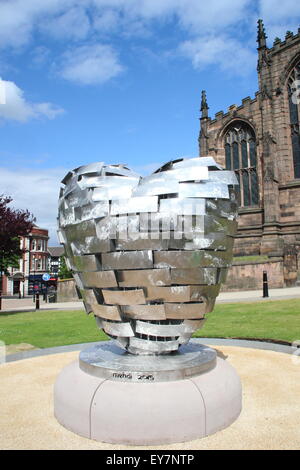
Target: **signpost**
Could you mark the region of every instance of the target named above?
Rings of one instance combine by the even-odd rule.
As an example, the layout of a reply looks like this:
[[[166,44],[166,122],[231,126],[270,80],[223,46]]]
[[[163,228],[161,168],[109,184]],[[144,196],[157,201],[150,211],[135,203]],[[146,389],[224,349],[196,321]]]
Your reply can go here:
[[[44,275],[43,273],[42,280],[46,282],[48,282],[49,281],[51,277],[50,274],[46,273]],[[43,295],[43,300],[47,302],[47,293],[48,287],[46,284],[46,290]]]

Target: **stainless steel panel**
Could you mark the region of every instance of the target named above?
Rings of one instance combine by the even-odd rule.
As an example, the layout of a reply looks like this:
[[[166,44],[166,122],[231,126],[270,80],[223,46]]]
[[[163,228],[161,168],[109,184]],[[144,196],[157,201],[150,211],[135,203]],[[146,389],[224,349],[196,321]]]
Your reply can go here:
[[[126,240],[132,235],[135,235],[139,233],[139,223],[140,223],[138,215],[123,215],[119,216],[113,216],[105,217],[95,222],[96,227],[97,235],[99,239],[113,239],[120,238]]]
[[[201,267],[204,256],[204,252],[200,251],[162,251],[158,252],[154,252],[154,268],[162,268],[166,267],[175,268],[181,268],[185,269],[192,268]]]
[[[222,169],[222,166],[215,162],[215,160],[211,157],[197,157],[195,158],[185,159],[180,162],[174,163],[173,166],[174,169],[179,169],[189,167],[193,167],[193,168],[197,167],[201,167],[205,166],[213,168]]]
[[[179,187],[179,181],[168,181],[167,186],[163,178],[157,178],[155,174],[155,178],[154,175],[151,180],[147,181],[142,181],[140,185],[136,187],[133,192],[133,196],[137,197],[138,196],[151,196],[169,194],[174,194],[178,193]],[[157,175],[163,174],[162,172]]]
[[[74,266],[75,264],[76,271],[83,272],[83,271],[88,272],[94,272],[100,269],[100,265],[95,255],[86,255],[84,256],[74,256],[73,260]]]
[[[74,207],[80,207],[88,204],[91,203],[91,191],[89,190],[85,190],[83,191],[78,188],[77,190],[71,193],[64,199],[66,203],[69,208]]]
[[[104,164],[104,162],[97,162],[86,165],[84,165],[74,170],[78,176],[86,174],[99,173],[100,173],[103,168]]]
[[[177,324],[173,325],[171,324],[163,325],[137,320],[135,324],[135,329],[137,333],[146,335],[164,337],[177,337],[186,332],[185,325],[183,324]]]
[[[57,234],[58,240],[60,244],[64,244],[64,246],[67,242],[67,239],[65,235],[65,231],[63,230],[57,230]]]
[[[180,183],[179,196],[181,198],[195,197],[204,198],[216,198],[229,199],[229,195],[228,186],[223,183],[213,182],[209,182],[195,183]]]
[[[195,237],[189,241],[184,241],[182,248],[185,250],[206,249],[222,251],[220,250],[232,250],[234,241],[233,237],[227,236],[223,233],[219,232],[220,233],[212,233],[208,234],[203,237],[202,235]]]
[[[185,332],[186,333],[191,333],[191,334],[198,330],[202,328],[206,320],[207,319],[203,318],[199,320],[184,320]]]
[[[107,216],[109,213],[109,202],[107,201],[100,201],[96,203],[93,203],[80,207],[74,209],[76,221],[81,220],[79,221],[92,220]]]
[[[107,174],[120,175],[126,177],[133,177],[140,178],[140,175],[123,165],[108,165],[106,166],[105,167],[105,174],[108,176]]]
[[[142,269],[149,268],[153,267],[152,250],[146,251],[136,251],[124,252],[102,253],[102,269],[105,270],[118,269],[116,270],[127,269]]]
[[[165,320],[166,318],[164,306],[163,304],[159,305],[145,305],[127,306],[123,306],[122,309],[123,315],[132,319],[149,320]]]
[[[222,200],[213,201],[211,200],[207,200],[206,203],[206,211],[208,215],[212,215],[218,217],[223,217],[229,220],[235,220],[238,214],[238,208],[237,203],[230,200],[226,200],[222,199]]]
[[[105,319],[113,320],[118,321],[122,321],[122,319],[120,313],[120,308],[117,306],[109,306],[103,305],[97,304],[99,305],[93,305],[93,309],[95,316]]]
[[[166,214],[174,213],[177,215],[205,215],[206,211],[205,210],[205,199],[194,197],[197,194],[190,192],[191,196],[190,198],[183,196],[177,198],[163,199],[160,200],[160,213],[168,213]],[[185,183],[180,183],[180,185],[184,185]]]
[[[96,237],[96,230],[94,221],[90,220],[92,221],[86,221],[65,227],[64,231],[65,231],[66,236],[69,243],[73,241],[83,241],[88,237]]]
[[[62,209],[60,212],[59,217],[59,221],[60,227],[64,227],[68,225],[74,224],[76,222],[74,208],[70,208],[68,209]]]
[[[112,248],[113,248],[112,241],[108,239],[106,240],[100,240],[96,237],[87,237],[82,241],[74,242],[71,244],[73,252],[78,255],[89,254],[96,254],[100,253],[111,252]]]
[[[172,284],[184,284],[182,285],[196,284],[213,285],[217,283],[217,268],[207,268],[175,269],[171,268],[171,276]]]
[[[236,234],[237,230],[237,221],[235,220],[230,220],[223,218],[219,217],[219,218],[208,215],[204,217],[204,228],[205,234],[207,234],[221,232],[229,236],[233,236]]]
[[[174,341],[170,341],[160,342],[149,341],[137,338],[133,337],[135,338],[130,338],[129,345],[129,351],[131,347],[134,348],[141,350],[141,349],[147,351],[154,353],[160,354],[165,352],[169,352],[178,349],[178,342]]]
[[[112,271],[99,271],[97,272],[87,272],[81,273],[81,278],[83,283],[85,287],[95,287],[102,288],[117,287],[118,285],[116,280],[115,273]]]
[[[167,319],[199,319],[203,318],[205,313],[206,313],[205,308],[205,303],[195,303],[193,304],[189,303],[181,304],[169,303],[165,303],[165,310]]]
[[[113,336],[122,337],[134,337],[134,333],[130,323],[122,322],[117,323],[111,322],[107,322],[103,321],[102,323],[102,327],[105,332],[106,333]]]
[[[150,197],[134,197],[127,199],[113,200],[111,204],[111,215],[125,214],[145,212],[156,212],[158,205],[158,196],[152,196]]]
[[[166,286],[171,285],[170,269],[152,269],[150,270],[140,270],[122,271],[118,271],[118,283],[120,287],[136,287],[159,286]]]
[[[111,290],[104,290],[103,288],[102,292],[106,304],[125,305],[139,305],[146,304],[146,301],[143,289],[135,290],[125,290],[121,291]]]
[[[191,297],[190,286],[173,286],[169,287],[146,287],[146,297],[147,301],[152,301],[175,302],[189,302]]]
[[[190,301],[200,301],[204,299],[208,299],[217,297],[219,295],[220,289],[220,284],[216,285],[210,286],[204,286],[198,285],[200,286],[194,286],[196,285],[189,286],[190,292]]]
[[[231,265],[231,260],[232,256],[230,252],[226,251],[203,251],[203,255],[204,255],[202,262],[202,266],[213,267],[227,267]]]
[[[222,170],[224,171],[209,171],[208,175],[208,179],[211,181],[221,182],[226,184],[229,185],[237,185],[239,184],[236,176],[234,172],[232,171]]]
[[[157,233],[157,239],[151,239],[149,233],[145,232],[139,234],[133,235],[135,234],[130,234],[127,240],[121,239],[117,239],[116,242],[115,248],[117,251],[122,250],[126,251],[145,250],[166,250],[168,247],[168,240],[161,238],[163,234]]]
[[[94,292],[93,289],[81,289],[81,294],[85,302],[92,306],[94,305],[98,305],[98,302]]]

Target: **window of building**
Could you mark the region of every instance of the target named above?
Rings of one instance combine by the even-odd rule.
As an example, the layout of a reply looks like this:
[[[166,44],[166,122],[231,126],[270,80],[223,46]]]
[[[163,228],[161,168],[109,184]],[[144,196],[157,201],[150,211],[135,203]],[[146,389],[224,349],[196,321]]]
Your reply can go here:
[[[225,161],[226,169],[235,171],[240,187],[240,207],[257,206],[259,202],[259,197],[257,171],[257,162],[256,141],[254,133],[250,126],[241,121],[235,121],[228,129],[225,136]]]
[[[294,178],[300,178],[300,134],[299,130],[300,112],[300,99],[298,91],[300,87],[300,61],[292,71],[288,80],[288,88],[289,106],[290,116],[291,136],[293,156],[294,170]]]

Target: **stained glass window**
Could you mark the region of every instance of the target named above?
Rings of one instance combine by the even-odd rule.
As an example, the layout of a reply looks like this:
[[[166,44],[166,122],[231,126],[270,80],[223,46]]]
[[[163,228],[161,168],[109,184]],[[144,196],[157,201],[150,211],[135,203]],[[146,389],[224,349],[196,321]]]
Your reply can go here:
[[[290,115],[291,137],[293,155],[294,171],[294,178],[300,178],[300,134],[299,130],[300,112],[300,98],[299,94],[300,82],[300,61],[294,68],[291,73],[288,80],[288,85],[289,107]]]
[[[225,144],[225,157],[226,169],[234,170],[238,179],[240,186],[240,203],[241,207],[257,206],[259,203],[259,197],[258,182],[256,166],[257,162],[256,147],[256,142],[255,135],[251,127],[242,121],[234,121],[226,132],[224,146]]]

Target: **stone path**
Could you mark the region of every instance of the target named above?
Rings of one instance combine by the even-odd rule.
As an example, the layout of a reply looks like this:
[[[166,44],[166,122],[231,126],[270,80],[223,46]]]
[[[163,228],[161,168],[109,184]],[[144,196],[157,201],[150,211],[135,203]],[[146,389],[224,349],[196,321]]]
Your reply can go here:
[[[261,291],[222,292],[217,299],[217,303],[251,302],[261,301],[289,299],[296,298],[300,298],[300,286],[296,287],[277,289],[273,289],[269,290],[269,298],[264,299]],[[16,298],[12,299],[2,299],[2,312],[15,311],[28,311],[35,310],[35,304],[31,298],[20,299]],[[40,309],[62,310],[71,309],[84,309],[83,303],[80,301],[69,302],[47,303],[40,299]]]

